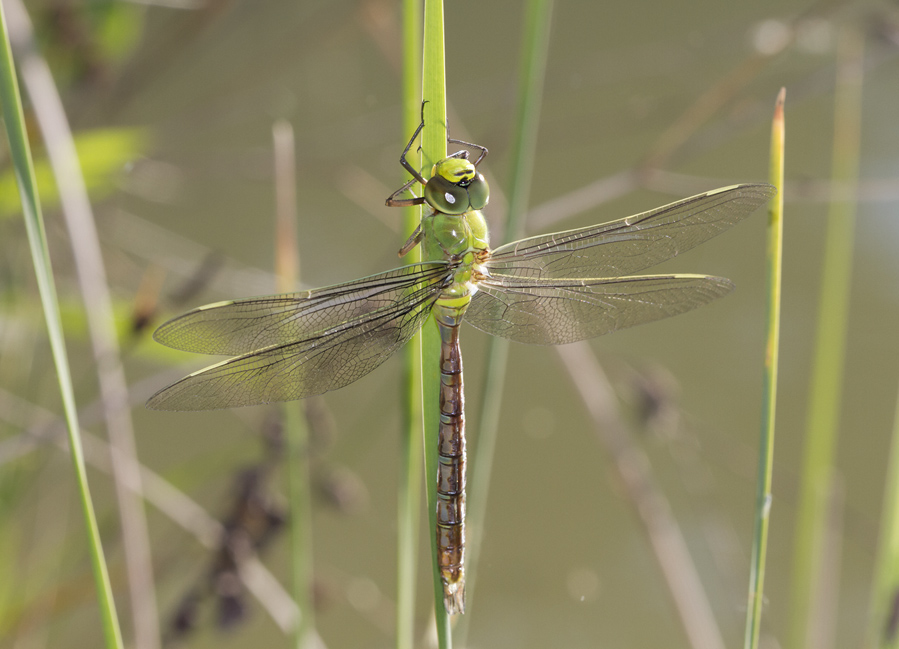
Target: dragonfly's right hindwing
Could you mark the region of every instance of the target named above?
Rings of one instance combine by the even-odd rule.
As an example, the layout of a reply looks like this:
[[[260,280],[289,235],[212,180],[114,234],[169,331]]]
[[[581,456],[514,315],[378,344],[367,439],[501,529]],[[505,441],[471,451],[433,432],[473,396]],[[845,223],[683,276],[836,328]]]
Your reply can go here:
[[[573,343],[640,324],[658,320],[690,311],[727,294],[733,289],[733,284],[725,278],[699,275],[647,275],[616,278],[553,280],[532,280],[521,278],[498,277],[481,282],[465,314],[465,320],[473,326],[487,333],[524,343],[549,345]]]

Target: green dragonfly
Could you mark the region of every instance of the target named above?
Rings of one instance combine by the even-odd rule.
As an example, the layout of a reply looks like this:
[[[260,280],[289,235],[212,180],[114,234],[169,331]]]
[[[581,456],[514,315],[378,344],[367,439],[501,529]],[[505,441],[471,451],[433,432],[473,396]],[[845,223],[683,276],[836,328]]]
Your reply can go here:
[[[147,402],[150,409],[184,411],[218,409],[301,399],[341,388],[368,374],[409,341],[432,314],[439,328],[442,348],[438,462],[437,543],[446,610],[452,614],[464,611],[465,448],[460,327],[463,320],[486,333],[525,343],[551,345],[571,343],[692,310],[730,292],[734,285],[725,278],[690,274],[630,275],[673,257],[717,235],[748,216],[776,192],[769,184],[745,184],[721,188],[623,219],[567,231],[532,237],[490,249],[483,210],[489,199],[489,186],[478,168],[488,149],[458,140],[447,140],[464,148],[435,164],[427,180],[405,158],[423,126],[422,122],[407,145],[399,161],[413,178],[386,200],[389,206],[424,205],[426,212],[420,225],[399,252],[402,256],[421,242],[427,261],[329,287],[302,292],[209,304],[166,322],[154,334],[156,341],[184,351],[237,356],[187,376],[157,393]],[[421,197],[399,198],[417,182],[425,188]],[[469,148],[480,155],[471,163]]]

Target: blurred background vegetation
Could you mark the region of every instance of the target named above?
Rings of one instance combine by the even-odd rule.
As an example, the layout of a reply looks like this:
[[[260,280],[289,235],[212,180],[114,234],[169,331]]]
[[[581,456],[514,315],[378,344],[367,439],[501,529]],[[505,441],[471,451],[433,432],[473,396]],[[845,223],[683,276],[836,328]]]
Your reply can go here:
[[[263,582],[254,598],[236,575],[232,552],[220,549],[213,517],[246,533],[273,577],[288,583],[278,410],[261,407],[206,413],[148,413],[141,404],[154,391],[207,360],[157,346],[149,334],[163,320],[202,303],[274,292],[272,124],[287,119],[295,133],[300,257],[305,288],[338,283],[398,266],[396,251],[409,234],[383,200],[406,179],[396,160],[408,137],[400,123],[400,6],[391,0],[310,0],[300,3],[217,0],[100,1],[32,0],[25,4],[71,121],[98,225],[129,381],[139,461],[167,484],[150,482],[149,533],[162,637],[189,647],[289,646],[276,614],[284,594]],[[865,637],[899,371],[899,218],[899,56],[899,8],[890,2],[566,2],[555,2],[527,229],[531,234],[611,220],[718,186],[766,179],[769,122],[776,91],[788,87],[784,298],[777,447],[762,646],[786,646],[789,633],[793,541],[828,201],[840,192],[830,184],[839,35],[849,31],[865,41],[858,219],[830,532],[822,646],[861,646]],[[571,380],[553,349],[512,347],[474,607],[466,615],[472,647],[689,647],[652,551]],[[765,217],[759,213],[728,234],[658,269],[729,276],[738,286],[734,295],[703,310],[590,342],[613,384],[621,415],[679,522],[727,647],[742,639],[753,513],[763,354]],[[100,643],[94,592],[59,416],[59,401],[11,166],[4,148],[0,168],[0,648],[81,647]],[[329,647],[393,647],[400,362],[393,360],[363,380],[309,404],[314,493],[315,591],[319,633]],[[490,147],[484,169],[494,191],[487,216],[499,234],[504,218],[522,17],[521,2],[454,0],[446,7],[447,89],[451,134]],[[82,424],[87,432],[103,438],[96,373],[68,239],[36,128],[31,131]],[[87,441],[92,486],[126,641],[132,637],[118,510],[102,445]],[[468,327],[463,334],[470,423],[478,418],[484,335]],[[421,639],[427,636],[430,609],[426,517],[422,517],[418,618]]]

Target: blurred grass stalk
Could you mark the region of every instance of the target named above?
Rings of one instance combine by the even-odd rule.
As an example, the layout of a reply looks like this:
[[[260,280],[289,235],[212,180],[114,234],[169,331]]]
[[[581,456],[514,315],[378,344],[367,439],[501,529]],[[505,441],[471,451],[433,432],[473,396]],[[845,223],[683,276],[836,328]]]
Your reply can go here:
[[[899,631],[896,627],[896,605],[899,600],[899,395],[897,401],[887,469],[884,500],[880,520],[881,529],[875,566],[870,608],[871,616],[865,645],[868,649],[887,648],[896,649],[899,645]]]
[[[825,571],[837,569],[824,563],[824,545],[827,534],[829,502],[834,483],[833,460],[839,425],[851,281],[860,144],[864,43],[862,34],[855,27],[845,26],[840,34],[837,65],[832,166],[832,183],[842,191],[831,203],[828,215],[815,347],[805,441],[805,448],[793,559],[791,606],[791,626],[788,646],[799,649],[811,646],[811,631],[823,618],[822,612],[832,605],[821,600],[820,593]]]
[[[764,596],[765,563],[772,497],[771,492],[775,426],[779,346],[782,266],[783,209],[785,125],[784,114],[785,89],[781,88],[777,98],[772,124],[769,181],[779,191],[771,200],[769,208],[767,258],[767,339],[764,363],[761,426],[757,489],[755,527],[751,558],[747,616],[744,643],[745,649],[756,649],[759,644],[759,635]]]
[[[439,395],[441,388],[440,364],[441,342],[437,325],[432,315],[422,328],[422,406],[426,487],[433,572],[434,602],[438,644],[440,649],[449,649],[452,645],[450,620],[443,601],[443,588],[437,560],[436,530],[437,484],[437,451],[440,414]],[[429,170],[424,174],[427,178],[433,165],[446,156],[447,148],[444,25],[444,11],[443,0],[425,0],[422,69],[422,87],[424,126],[421,135],[422,169]]]
[[[122,649],[123,643],[87,478],[79,431],[76,408],[56,292],[26,129],[7,28],[5,7],[0,4],[0,102],[22,204],[23,215],[53,356],[67,425],[69,442],[83,516],[88,534],[88,544],[96,587],[106,647],[110,649]]]
[[[523,217],[527,210],[534,164],[539,120],[549,42],[553,4],[552,0],[529,0],[526,6],[521,46],[516,119],[512,133],[511,170],[508,211],[502,241],[491,241],[492,247],[522,237],[526,226]],[[508,356],[509,340],[490,335],[488,342],[484,387],[479,402],[481,414],[475,431],[477,441],[470,465],[472,470],[467,505],[467,574],[466,595],[469,605],[472,600],[486,513],[488,492],[498,431]],[[467,617],[460,625],[461,644],[465,646],[468,624]]]
[[[287,478],[290,525],[291,591],[298,608],[298,618],[295,625],[294,643],[295,649],[306,649],[316,646],[317,635],[315,630],[313,586],[312,517],[309,454],[309,439],[303,402],[287,402],[281,406],[287,453],[285,468]],[[297,238],[297,207],[295,183],[295,142],[293,129],[289,122],[280,119],[273,126],[276,213],[275,268],[279,294],[297,291],[300,265]]]
[[[404,419],[402,429],[400,466],[401,470],[398,493],[396,649],[413,649],[415,628],[416,572],[418,553],[418,532],[420,521],[423,443],[422,400],[422,335],[419,331],[404,348],[403,405]],[[421,0],[403,0],[402,11],[403,64],[402,75],[402,133],[406,138],[417,129],[421,114],[421,65],[422,13]],[[421,222],[422,206],[404,207],[404,234],[413,232]],[[417,246],[407,254],[406,264],[421,262],[421,247]],[[419,169],[421,158],[418,154],[417,159]],[[411,150],[408,157],[415,160]]]

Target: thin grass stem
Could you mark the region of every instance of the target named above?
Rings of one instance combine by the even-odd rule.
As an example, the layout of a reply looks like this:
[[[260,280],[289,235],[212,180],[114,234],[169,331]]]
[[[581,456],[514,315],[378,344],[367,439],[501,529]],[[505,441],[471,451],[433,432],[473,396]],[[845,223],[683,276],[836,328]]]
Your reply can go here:
[[[897,400],[888,460],[884,499],[882,509],[880,535],[874,573],[870,610],[870,622],[865,646],[871,649],[896,649],[899,645],[899,631],[896,627],[895,611],[899,596],[899,395]]]
[[[493,246],[522,236],[525,228],[524,215],[527,209],[535,156],[542,92],[549,47],[549,37],[553,5],[552,0],[530,0],[526,6],[520,54],[519,85],[516,122],[513,130],[512,163],[507,221],[503,241],[491,241]],[[480,401],[481,413],[476,430],[477,440],[471,463],[472,470],[467,508],[468,547],[467,554],[467,598],[471,603],[485,521],[487,498],[498,431],[508,354],[509,342],[504,338],[490,337],[486,357],[487,367],[482,395]],[[459,630],[463,645],[468,626],[466,619]]]
[[[283,421],[287,455],[285,466],[287,482],[290,529],[291,590],[298,612],[293,638],[296,649],[308,649],[319,644],[315,628],[313,585],[314,568],[313,555],[312,512],[309,455],[309,439],[304,402],[289,402],[282,405]],[[293,129],[289,122],[282,119],[273,125],[276,210],[275,266],[278,292],[295,292],[300,280],[300,263],[297,238],[297,206],[295,184],[295,143]]]
[[[149,534],[143,503],[134,493],[141,491],[138,483],[133,491],[126,483],[140,480],[133,423],[128,402],[128,388],[119,346],[112,302],[95,220],[66,114],[48,64],[38,52],[30,19],[21,0],[7,0],[11,42],[18,59],[24,88],[30,97],[37,123],[41,131],[59,193],[62,212],[68,231],[76,267],[76,275],[83,297],[107,430],[114,457],[112,476],[121,519],[122,539],[129,597],[136,649],[159,649],[161,642]]]
[[[4,7],[0,4],[0,103],[19,190],[29,245],[46,322],[64,409],[75,476],[83,516],[88,535],[88,541],[105,643],[108,649],[122,649],[123,643],[87,478],[79,430],[74,394],[54,281],[25,123],[8,34]]]
[[[403,404],[404,419],[401,446],[401,471],[398,493],[396,649],[413,649],[415,628],[416,572],[418,553],[418,532],[420,521],[423,439],[422,402],[422,335],[418,332],[404,349]],[[417,128],[421,113],[421,63],[422,13],[421,0],[403,0],[403,48],[404,50],[402,76],[403,135],[411,134]],[[422,210],[421,206],[411,206],[404,209],[405,234],[412,233],[421,222]],[[417,246],[407,253],[407,264],[421,261],[421,247]],[[416,160],[411,150],[407,157]],[[420,169],[420,154],[415,163]]]
[[[772,125],[769,178],[769,182],[778,189],[778,194],[770,200],[768,224],[766,289],[767,299],[767,322],[766,349],[764,362],[761,428],[759,451],[755,524],[751,558],[746,625],[744,639],[744,649],[757,649],[759,642],[759,633],[763,603],[765,564],[772,497],[772,483],[779,348],[782,269],[783,204],[785,126],[784,113],[785,89],[782,88],[777,98]]]

